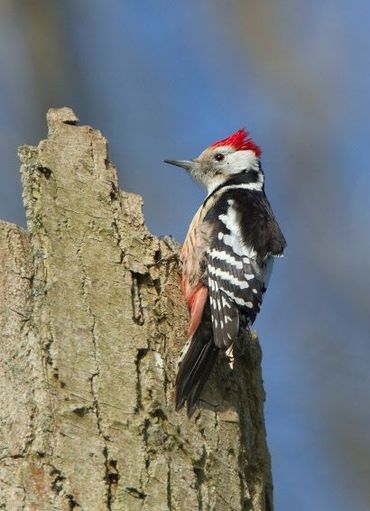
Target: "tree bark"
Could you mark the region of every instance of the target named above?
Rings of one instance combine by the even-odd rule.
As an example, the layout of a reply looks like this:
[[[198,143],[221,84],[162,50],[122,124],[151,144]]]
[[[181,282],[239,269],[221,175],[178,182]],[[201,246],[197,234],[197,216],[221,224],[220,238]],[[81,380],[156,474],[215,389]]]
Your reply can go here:
[[[264,394],[260,370],[261,354],[257,338],[243,333],[237,344],[237,353],[233,370],[229,367],[226,357],[221,357],[205,390],[199,409],[191,419],[174,411],[173,385],[178,355],[186,339],[187,312],[180,288],[180,271],[177,246],[170,238],[159,240],[146,230],[141,210],[142,198],[118,189],[116,170],[108,159],[107,142],[100,132],[88,126],[78,126],[75,114],[68,107],[48,112],[49,137],[36,147],[21,146],[22,176],[28,231],[4,222],[0,223],[0,327],[0,509],[12,511],[22,510],[151,511],[272,511],[272,485],[263,414]]]

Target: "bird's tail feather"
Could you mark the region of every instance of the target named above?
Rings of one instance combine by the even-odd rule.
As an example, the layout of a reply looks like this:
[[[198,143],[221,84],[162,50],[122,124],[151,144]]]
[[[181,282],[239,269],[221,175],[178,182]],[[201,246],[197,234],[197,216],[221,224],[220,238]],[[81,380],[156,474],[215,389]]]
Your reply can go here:
[[[214,344],[212,327],[209,310],[207,306],[201,322],[191,339],[190,344],[180,364],[176,380],[176,409],[179,410],[187,402],[187,412],[189,417],[193,414],[203,388],[208,379],[212,369],[217,359],[219,348]]]

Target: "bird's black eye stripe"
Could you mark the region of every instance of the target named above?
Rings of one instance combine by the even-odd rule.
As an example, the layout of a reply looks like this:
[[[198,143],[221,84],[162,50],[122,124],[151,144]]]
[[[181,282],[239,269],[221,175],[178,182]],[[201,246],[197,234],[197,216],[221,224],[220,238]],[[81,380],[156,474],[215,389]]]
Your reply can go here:
[[[224,154],[220,153],[216,153],[214,156],[214,159],[218,161],[220,161],[224,160],[225,157]]]

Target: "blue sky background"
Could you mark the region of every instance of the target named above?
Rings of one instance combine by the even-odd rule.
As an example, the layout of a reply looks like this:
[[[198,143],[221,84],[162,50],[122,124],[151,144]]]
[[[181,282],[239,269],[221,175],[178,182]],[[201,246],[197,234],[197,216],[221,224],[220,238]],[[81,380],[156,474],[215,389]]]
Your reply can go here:
[[[370,507],[370,411],[369,336],[370,326],[370,174],[369,170],[370,72],[370,5],[363,0],[285,1],[208,0],[181,2],[158,0],[154,2],[106,0],[3,1],[0,7],[0,141],[1,161],[0,218],[25,225],[16,148],[23,143],[35,144],[46,135],[45,113],[50,106],[71,106],[84,124],[90,124],[100,129],[110,142],[110,156],[119,171],[121,187],[144,196],[146,222],[154,235],[171,234],[182,241],[191,218],[205,194],[183,171],[162,164],[164,158],[193,158],[209,144],[245,125],[262,149],[268,196],[288,241],[287,257],[277,262],[262,311],[256,325],[264,352],[263,369],[267,395],[266,414],[269,443],[272,454],[276,511],[368,511]]]

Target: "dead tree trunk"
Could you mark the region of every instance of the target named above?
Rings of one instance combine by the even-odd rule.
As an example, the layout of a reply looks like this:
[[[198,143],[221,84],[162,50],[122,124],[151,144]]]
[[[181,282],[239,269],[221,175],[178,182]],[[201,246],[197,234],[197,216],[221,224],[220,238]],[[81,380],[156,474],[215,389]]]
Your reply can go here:
[[[29,510],[145,511],[270,511],[272,507],[272,489],[269,455],[266,443],[263,413],[264,394],[260,366],[261,355],[257,338],[245,335],[240,339],[234,371],[221,358],[204,394],[200,409],[191,420],[174,410],[173,387],[177,357],[186,337],[187,312],[181,293],[177,247],[173,243],[155,238],[146,230],[141,210],[142,198],[119,190],[115,168],[108,160],[107,142],[100,132],[87,126],[77,126],[77,118],[69,108],[48,112],[49,137],[36,147],[22,146],[20,153],[28,232],[5,222],[0,224],[0,365],[0,508],[10,511]]]

